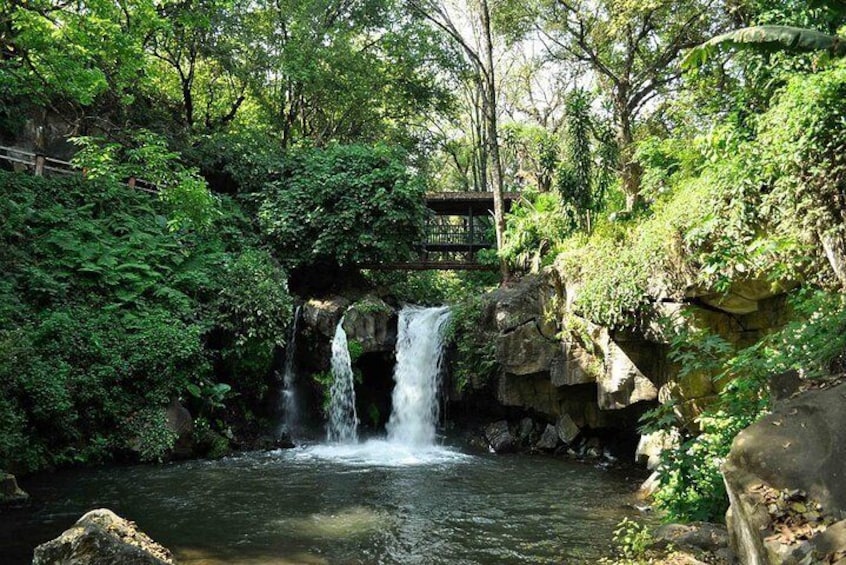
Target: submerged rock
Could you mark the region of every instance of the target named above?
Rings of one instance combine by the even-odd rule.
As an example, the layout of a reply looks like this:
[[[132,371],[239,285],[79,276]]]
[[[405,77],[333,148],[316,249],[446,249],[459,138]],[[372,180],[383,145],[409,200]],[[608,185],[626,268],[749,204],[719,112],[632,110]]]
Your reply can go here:
[[[516,442],[514,437],[511,432],[507,421],[503,420],[489,424],[485,427],[484,434],[491,448],[497,453],[506,453],[515,451],[516,447]]]
[[[15,476],[9,473],[4,472],[0,469],[0,504],[11,504],[23,502],[29,499],[29,495],[19,487]]]
[[[120,517],[108,509],[97,509],[87,513],[72,526],[58,537],[37,547],[34,553],[33,565],[56,565],[61,564],[84,565],[165,565],[174,563],[171,552],[155,542],[148,536],[136,528],[135,524]]]

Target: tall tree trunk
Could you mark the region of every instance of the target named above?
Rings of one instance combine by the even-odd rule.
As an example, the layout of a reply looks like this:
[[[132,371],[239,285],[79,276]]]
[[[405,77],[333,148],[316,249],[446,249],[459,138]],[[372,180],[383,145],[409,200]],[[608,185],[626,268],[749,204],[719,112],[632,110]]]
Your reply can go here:
[[[489,7],[487,0],[480,0],[480,7],[482,23],[482,42],[483,54],[487,71],[484,78],[485,96],[484,104],[488,151],[490,156],[489,163],[493,196],[495,230],[498,250],[503,248],[505,228],[503,174],[498,142],[496,87],[490,14]],[[505,259],[500,259],[500,271],[504,283],[510,279],[510,272]]]
[[[632,117],[628,108],[628,94],[623,86],[619,86],[615,101],[615,109],[617,125],[616,139],[619,158],[618,171],[621,183],[621,187],[626,199],[626,211],[632,211],[639,201],[642,173],[642,168],[634,156],[634,138],[632,124]]]

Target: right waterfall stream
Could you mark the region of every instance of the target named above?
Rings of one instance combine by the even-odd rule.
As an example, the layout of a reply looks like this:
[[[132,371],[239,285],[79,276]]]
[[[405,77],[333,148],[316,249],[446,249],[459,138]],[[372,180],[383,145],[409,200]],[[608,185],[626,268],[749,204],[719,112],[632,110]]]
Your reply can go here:
[[[425,308],[416,306],[406,306],[399,312],[398,333],[396,349],[396,364],[394,374],[395,387],[392,396],[392,411],[387,427],[389,442],[412,446],[428,446],[434,444],[436,427],[439,413],[438,396],[444,346],[444,332],[450,316],[448,307]]]

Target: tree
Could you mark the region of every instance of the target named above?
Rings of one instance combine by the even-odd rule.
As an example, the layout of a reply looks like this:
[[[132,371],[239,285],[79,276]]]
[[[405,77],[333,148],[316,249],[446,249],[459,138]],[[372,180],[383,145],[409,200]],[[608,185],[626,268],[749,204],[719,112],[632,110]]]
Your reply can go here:
[[[491,8],[487,0],[475,0],[470,7],[469,18],[462,22],[456,21],[456,6],[451,6],[446,2],[439,2],[432,0],[411,0],[412,6],[438,29],[445,33],[460,49],[470,70],[471,77],[480,94],[483,140],[487,161],[487,174],[490,178],[494,204],[494,225],[498,249],[503,247],[505,230],[503,169],[499,146],[499,129],[497,105],[498,97],[497,73],[494,62],[494,40]],[[508,280],[510,276],[508,265],[504,260],[500,260],[500,268],[503,280]]]
[[[675,63],[682,50],[700,43],[714,24],[713,16],[719,6],[717,0],[699,0],[688,2],[665,0],[646,1],[634,0],[623,2],[612,0],[543,0],[534,6],[533,18],[542,38],[547,44],[552,56],[587,68],[611,104],[619,158],[618,172],[628,209],[633,208],[638,201],[642,171],[634,156],[635,131],[639,120],[648,112],[651,104],[677,82],[681,71]]]
[[[145,43],[146,51],[151,55],[153,64],[149,65],[148,76],[156,86],[165,90],[178,109],[181,123],[190,131],[201,129],[212,131],[232,122],[245,100],[253,71],[251,67],[248,45],[251,30],[247,28],[244,15],[249,11],[247,4],[238,0],[184,0],[163,5],[159,10],[161,17],[159,25],[149,34]]]
[[[436,80],[436,71],[450,64],[449,56],[419,15],[412,12],[402,3],[394,0],[364,0],[358,3],[339,0],[261,0],[251,4],[255,8],[246,20],[253,32],[251,64],[256,78],[255,93],[268,124],[279,132],[284,148],[304,138],[322,146],[330,142],[370,142],[391,137],[405,143],[425,113],[440,111],[449,97]]]

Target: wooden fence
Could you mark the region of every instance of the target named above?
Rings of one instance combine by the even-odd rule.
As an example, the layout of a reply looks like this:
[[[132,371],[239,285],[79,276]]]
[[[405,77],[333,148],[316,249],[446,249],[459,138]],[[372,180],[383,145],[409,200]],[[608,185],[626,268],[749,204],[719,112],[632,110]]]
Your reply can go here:
[[[37,176],[44,176],[50,174],[68,175],[75,174],[85,175],[85,170],[77,168],[73,163],[44,155],[12,147],[0,146],[0,161],[5,161],[12,164],[13,170],[26,170]],[[132,176],[124,180],[125,184],[131,188],[154,194],[158,192],[156,185],[147,181]]]

